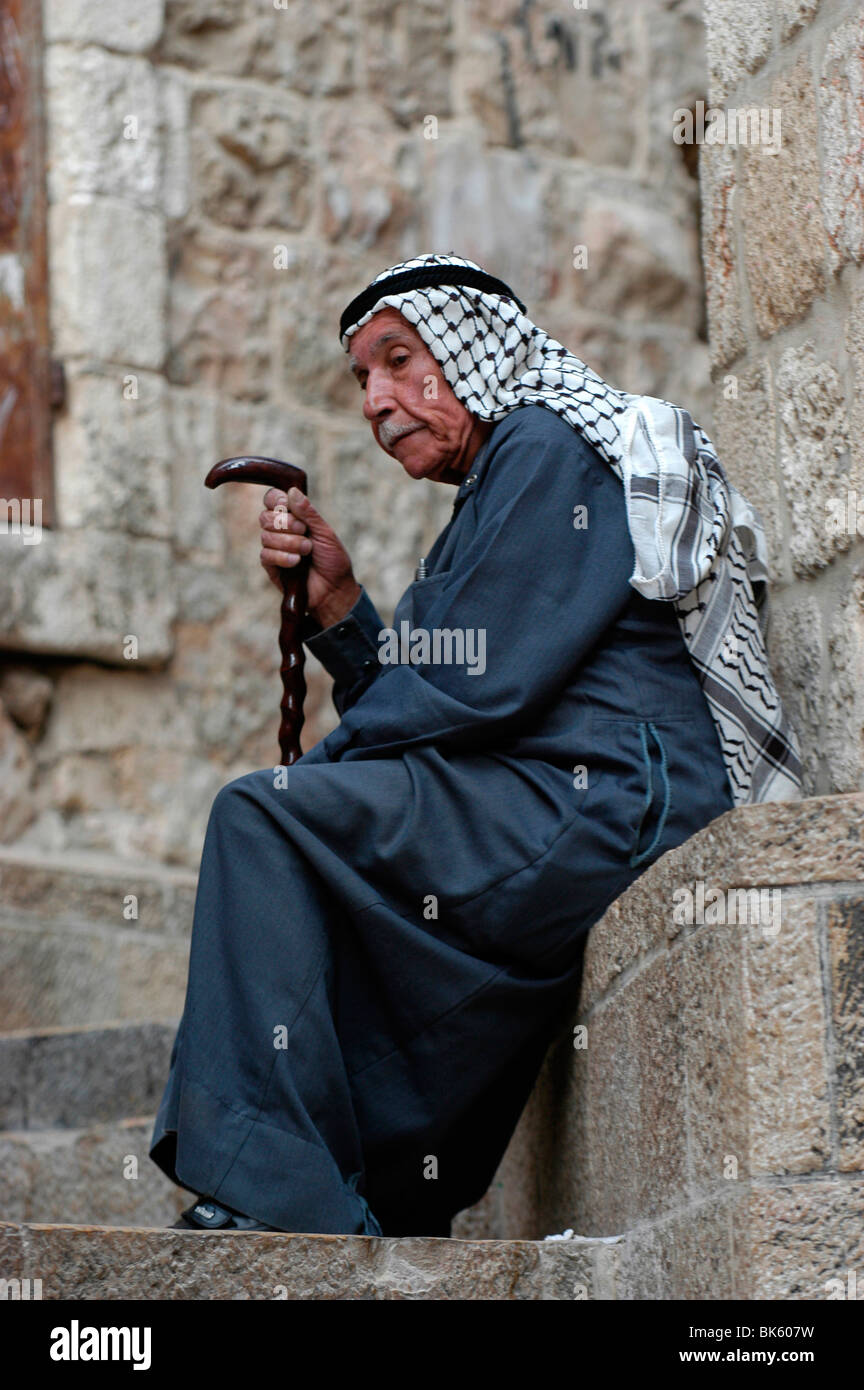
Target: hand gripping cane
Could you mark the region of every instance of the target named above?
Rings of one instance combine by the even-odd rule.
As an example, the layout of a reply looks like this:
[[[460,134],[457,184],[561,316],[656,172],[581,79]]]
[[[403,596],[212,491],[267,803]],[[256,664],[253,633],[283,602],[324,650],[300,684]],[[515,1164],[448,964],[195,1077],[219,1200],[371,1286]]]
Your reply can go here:
[[[303,556],[296,566],[279,570],[283,590],[279,642],[282,658],[280,670],[283,692],[280,708],[281,716],[279,739],[282,764],[291,766],[301,755],[299,737],[303,722],[303,704],[306,692],[304,673],[304,649],[298,630],[306,611],[308,556]],[[306,494],[308,478],[302,469],[281,460],[258,456],[237,456],[220,461],[211,468],[205,480],[206,487],[215,488],[225,482],[245,482],[275,487],[286,493],[293,485]]]

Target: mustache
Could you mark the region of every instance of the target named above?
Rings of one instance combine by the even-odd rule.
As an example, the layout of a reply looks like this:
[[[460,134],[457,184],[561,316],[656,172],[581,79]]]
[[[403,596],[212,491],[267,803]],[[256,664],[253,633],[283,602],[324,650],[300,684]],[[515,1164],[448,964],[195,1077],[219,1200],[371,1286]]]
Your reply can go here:
[[[417,423],[401,424],[384,420],[378,427],[379,442],[384,446],[389,448],[399,438],[414,431],[420,427]]]

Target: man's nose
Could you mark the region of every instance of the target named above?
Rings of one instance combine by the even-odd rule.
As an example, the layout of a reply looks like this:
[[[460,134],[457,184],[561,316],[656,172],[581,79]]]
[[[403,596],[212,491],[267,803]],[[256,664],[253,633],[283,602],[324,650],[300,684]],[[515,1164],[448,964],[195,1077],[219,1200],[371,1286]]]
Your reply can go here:
[[[370,371],[367,377],[363,409],[364,417],[371,422],[383,419],[394,408],[395,402],[392,392],[392,388],[386,374],[374,371]]]

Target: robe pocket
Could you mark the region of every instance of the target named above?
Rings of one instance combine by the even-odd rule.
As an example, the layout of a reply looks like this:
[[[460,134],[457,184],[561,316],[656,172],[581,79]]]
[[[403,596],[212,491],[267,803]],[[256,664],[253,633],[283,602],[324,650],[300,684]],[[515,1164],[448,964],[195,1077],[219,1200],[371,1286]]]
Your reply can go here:
[[[668,752],[669,722],[621,718],[594,718],[590,728],[596,765],[588,767],[588,787],[594,789],[593,805],[590,791],[582,802],[583,812],[606,819],[610,839],[622,861],[631,869],[644,867],[653,858],[658,856],[671,809],[671,781]]]
[[[671,804],[671,794],[667,753],[661,736],[655,724],[650,721],[639,721],[638,727],[643,763],[643,780],[644,798],[629,860],[630,868],[643,867],[657,852],[663,835]]]
[[[430,607],[437,599],[442,591],[444,585],[451,575],[451,570],[438,572],[421,580],[415,581],[410,587],[409,592],[410,596],[407,613],[398,615],[407,619],[416,627],[422,626],[424,618]]]

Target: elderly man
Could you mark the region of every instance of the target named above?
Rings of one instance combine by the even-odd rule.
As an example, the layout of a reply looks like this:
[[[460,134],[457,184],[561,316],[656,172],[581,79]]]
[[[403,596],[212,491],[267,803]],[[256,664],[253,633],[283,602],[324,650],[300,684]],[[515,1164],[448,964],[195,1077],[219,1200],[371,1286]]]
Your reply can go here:
[[[490,1182],[556,1030],[575,1004],[585,938],[592,924],[648,864],[736,803],[797,797],[801,775],[794,741],[775,694],[762,645],[765,575],[759,520],[726,479],[706,437],[685,412],[658,400],[619,393],[533,324],[511,290],[468,260],[431,254],[385,271],[344,312],[340,331],[376,442],[409,475],[456,487],[452,514],[386,628],[334,531],[302,494],[268,492],[262,517],[262,561],[270,577],[310,556],[305,641],[332,674],[340,726],[289,769],[256,771],[225,786],[214,801],[202,857],[186,1002],[150,1154],[174,1181],[201,1195],[178,1222],[182,1228],[448,1235],[453,1214],[480,1199]]]

